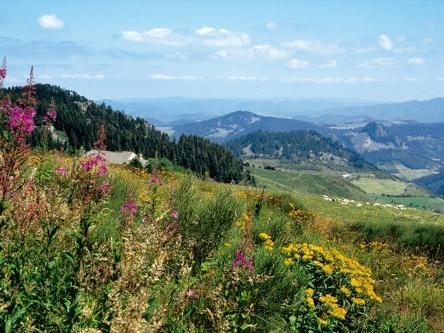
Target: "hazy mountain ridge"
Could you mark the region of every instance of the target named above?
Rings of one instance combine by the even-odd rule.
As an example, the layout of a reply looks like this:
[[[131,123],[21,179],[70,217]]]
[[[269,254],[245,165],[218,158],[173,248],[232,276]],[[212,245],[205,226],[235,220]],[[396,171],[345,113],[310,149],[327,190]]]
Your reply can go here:
[[[372,119],[385,120],[414,120],[420,122],[427,123],[444,122],[444,97],[439,97],[433,99],[422,101],[415,100],[397,103],[385,103],[363,106],[354,106],[335,108],[324,110],[325,118],[327,115],[346,118],[360,116],[364,115]]]
[[[180,126],[174,126],[175,136],[185,133],[195,134],[216,142],[225,142],[241,136],[250,133],[260,130],[265,131],[283,132],[297,130],[312,130],[327,133],[332,131],[325,127],[321,127],[308,122],[298,120],[263,116],[247,111],[237,111],[226,115],[199,122],[191,123]]]

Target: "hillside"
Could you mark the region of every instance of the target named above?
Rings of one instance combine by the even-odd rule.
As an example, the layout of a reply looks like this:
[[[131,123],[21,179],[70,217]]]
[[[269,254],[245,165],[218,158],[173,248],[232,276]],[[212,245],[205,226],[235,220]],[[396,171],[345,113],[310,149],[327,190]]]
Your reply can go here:
[[[199,137],[193,136],[179,136],[177,142],[172,142],[168,135],[158,130],[141,118],[134,118],[121,111],[116,111],[104,104],[97,104],[80,95],[73,91],[69,91],[56,86],[37,84],[35,90],[37,101],[36,108],[37,112],[36,119],[37,125],[41,125],[43,117],[51,100],[56,104],[57,116],[54,125],[56,132],[53,136],[52,147],[61,148],[71,153],[81,148],[89,151],[97,140],[97,134],[100,126],[104,123],[106,130],[106,142],[108,150],[115,151],[132,151],[147,158],[154,157],[166,157],[175,164],[190,169],[201,176],[208,175],[216,180],[229,182],[234,181],[238,182],[243,179],[242,165],[231,153],[221,146]],[[20,97],[21,87],[5,89],[4,95],[9,94],[13,101]],[[40,130],[36,129],[31,140],[36,146],[39,141]]]
[[[418,178],[436,172],[444,163],[444,123],[431,123],[427,124],[417,123],[383,124],[379,122],[370,122],[366,126],[350,129],[337,130],[337,138],[349,147],[354,149],[358,152],[367,160],[395,175],[412,179]],[[409,171],[410,175],[406,175]]]
[[[351,184],[346,188],[331,182],[320,183],[318,190],[354,190],[354,200],[337,197],[346,193],[311,195],[301,186],[291,187],[290,177],[272,183],[274,190],[219,183],[198,178],[189,173],[168,170],[158,166],[146,169],[109,165],[101,151],[107,138],[101,126],[96,145],[98,153],[87,156],[69,156],[59,151],[46,150],[45,136],[35,135],[36,130],[48,131],[56,115],[52,107],[45,113],[43,127],[35,127],[35,98],[33,84],[28,84],[17,104],[1,103],[0,116],[0,233],[0,332],[91,332],[98,333],[131,332],[271,332],[439,332],[443,330],[444,292],[443,277],[444,220],[442,215],[388,204],[384,205],[361,201],[359,190]],[[42,140],[34,151],[26,141],[31,137]],[[183,154],[187,146],[199,149],[200,141],[193,141],[183,146]]]
[[[357,153],[344,147],[330,138],[324,137],[317,132],[300,130],[301,131],[281,132],[266,132],[260,131],[248,134],[237,139],[230,141],[225,144],[230,150],[238,156],[244,159],[253,159],[258,158],[288,160],[297,164],[309,161],[320,165],[324,164],[329,166],[333,169],[339,167],[345,170],[376,171],[377,169],[358,155]]]
[[[297,130],[314,130],[320,132],[331,132],[326,128],[322,128],[311,123],[292,119],[269,117],[261,116],[251,112],[243,111],[237,111],[224,116],[218,117],[203,121],[191,123],[180,126],[173,126],[177,136],[182,133],[198,135],[206,138],[212,141],[222,143],[236,138],[246,134],[260,130],[265,131],[279,131],[281,132]]]
[[[8,224],[2,224],[0,302],[5,305],[0,315],[0,329],[4,330],[30,332],[34,330],[65,331],[122,332],[128,325],[141,331],[160,332],[230,331],[248,327],[247,331],[290,331],[294,326],[306,331],[324,332],[327,327],[333,332],[440,332],[444,326],[441,315],[444,308],[441,250],[444,243],[444,221],[442,216],[414,209],[401,210],[366,204],[355,200],[346,201],[336,197],[329,199],[305,193],[303,188],[260,191],[254,188],[214,183],[176,173],[158,172],[150,174],[126,167],[111,167],[107,174],[97,177],[95,171],[82,170],[79,166],[84,162],[59,154],[46,154],[30,161],[37,171],[30,179],[36,182],[10,198],[7,210],[0,210],[0,218],[8,217]],[[23,206],[37,202],[45,208],[28,220],[22,220]],[[326,309],[323,301],[332,298],[336,312]],[[95,192],[107,183],[108,192]],[[21,274],[15,274],[18,266]]]
[[[444,197],[444,169],[442,169],[439,173],[415,179],[415,183],[442,197]]]

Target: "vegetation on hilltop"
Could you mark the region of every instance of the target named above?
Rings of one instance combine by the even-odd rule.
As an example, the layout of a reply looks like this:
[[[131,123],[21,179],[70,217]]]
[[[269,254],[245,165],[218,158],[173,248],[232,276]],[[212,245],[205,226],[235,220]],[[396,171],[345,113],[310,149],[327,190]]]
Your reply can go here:
[[[169,139],[168,135],[157,130],[141,118],[134,118],[103,104],[97,104],[79,95],[75,92],[66,90],[56,86],[45,84],[38,84],[34,87],[37,102],[35,108],[37,112],[35,120],[38,127],[29,140],[36,146],[41,140],[44,115],[51,101],[57,106],[57,117],[53,123],[56,133],[48,137],[50,147],[63,148],[69,152],[81,149],[90,150],[96,141],[99,127],[104,124],[106,128],[106,141],[108,149],[114,151],[132,151],[147,158],[152,157],[167,158],[177,165],[190,169],[200,176],[208,176],[218,181],[228,182],[232,181],[237,182],[241,181],[244,177],[242,165],[231,153],[221,146],[199,137],[182,135],[177,142]],[[14,103],[20,98],[21,86],[4,90],[4,95],[8,95]]]

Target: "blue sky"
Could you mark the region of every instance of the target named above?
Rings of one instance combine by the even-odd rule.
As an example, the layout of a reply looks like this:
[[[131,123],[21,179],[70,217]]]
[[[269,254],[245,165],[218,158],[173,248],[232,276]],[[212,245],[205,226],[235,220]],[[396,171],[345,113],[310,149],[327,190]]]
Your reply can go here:
[[[318,97],[340,97],[390,101],[431,98],[444,95],[444,1],[244,1],[240,2],[214,1],[95,1],[14,1],[2,0],[0,15],[0,55],[7,55],[9,68],[7,84],[22,84],[30,65],[34,65],[37,81],[55,84],[74,90],[90,98],[162,97],[175,96],[198,97],[247,97],[258,98],[281,97],[303,98]]]

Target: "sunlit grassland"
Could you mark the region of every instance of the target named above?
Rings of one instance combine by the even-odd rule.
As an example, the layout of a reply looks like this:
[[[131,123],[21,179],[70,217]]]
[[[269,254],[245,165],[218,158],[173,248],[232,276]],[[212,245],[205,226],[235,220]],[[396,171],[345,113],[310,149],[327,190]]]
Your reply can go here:
[[[120,166],[111,166],[106,178],[112,185],[111,192],[91,207],[93,214],[83,215],[81,204],[75,200],[67,201],[70,212],[61,224],[58,210],[46,217],[48,226],[55,225],[55,238],[49,241],[37,222],[26,234],[11,221],[1,243],[9,266],[4,266],[3,295],[13,301],[5,302],[7,326],[14,331],[33,332],[37,328],[49,331],[104,332],[121,332],[130,325],[135,333],[140,331],[177,332],[232,331],[243,327],[244,331],[266,331],[287,332],[291,330],[322,332],[440,332],[444,327],[441,314],[444,310],[444,269],[436,253],[438,243],[429,243],[425,237],[417,244],[408,243],[414,233],[410,226],[432,227],[435,236],[443,229],[444,219],[436,214],[416,209],[397,210],[389,208],[326,201],[319,194],[307,193],[317,179],[312,178],[303,186],[286,188],[286,175],[268,189],[220,183],[196,178],[185,173],[158,170],[159,182],[147,171]],[[312,258],[288,260],[282,251],[293,243],[302,250],[312,247],[324,255],[335,254],[354,270],[365,270],[360,263],[371,270],[376,294],[382,296],[382,304],[365,298],[366,307],[360,307],[340,293],[339,288],[348,283],[347,275],[338,271],[327,273],[333,268]],[[57,194],[60,187],[82,179],[54,175],[54,169],[61,166],[74,171],[77,160],[60,154],[39,154],[30,163],[38,186],[35,190],[45,194],[51,205],[65,199]],[[340,300],[341,307],[326,310],[317,298],[331,294]],[[122,205],[129,200],[137,202],[138,212],[134,217],[122,212]],[[316,302],[314,309],[307,306],[307,291],[312,288]],[[84,240],[81,255],[78,250],[78,238]],[[254,272],[244,267],[249,259],[254,267]],[[21,248],[10,242],[14,239],[22,239]],[[20,266],[20,275],[7,275]],[[91,224],[89,230],[81,229],[85,221]],[[405,233],[387,233],[396,229],[409,231]],[[22,286],[33,285],[32,293]],[[335,183],[321,184],[324,189]],[[177,221],[171,212],[178,212]],[[341,318],[346,307],[345,321]],[[243,251],[244,259],[236,251]],[[67,284],[74,278],[74,285]]]

